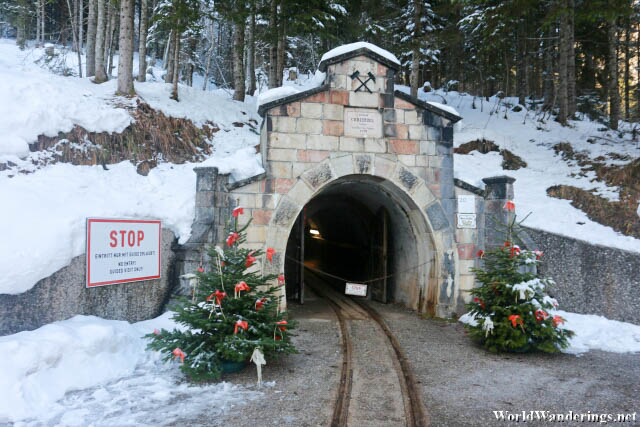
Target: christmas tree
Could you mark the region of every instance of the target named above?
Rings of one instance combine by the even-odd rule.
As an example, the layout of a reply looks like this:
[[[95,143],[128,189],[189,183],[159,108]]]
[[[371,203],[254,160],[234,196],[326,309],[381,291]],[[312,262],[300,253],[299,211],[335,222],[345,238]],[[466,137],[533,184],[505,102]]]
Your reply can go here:
[[[275,251],[269,247],[265,252],[240,247],[245,240],[245,231],[250,221],[240,229],[237,218],[244,213],[242,208],[235,208],[228,227],[229,231],[224,250],[218,246],[208,251],[211,260],[209,272],[198,267],[198,281],[191,298],[181,298],[172,319],[186,328],[156,331],[146,336],[151,340],[149,348],[166,353],[165,360],[180,359],[181,369],[189,378],[196,381],[218,379],[222,371],[222,362],[247,362],[256,348],[268,359],[280,355],[297,352],[291,341],[290,329],[296,326],[286,320],[288,314],[280,309],[278,290],[284,283],[283,275],[262,275],[255,271],[256,261],[264,255],[266,262],[271,262]],[[277,280],[278,286],[270,284]]]
[[[550,313],[558,306],[557,301],[545,293],[545,288],[554,284],[553,280],[538,277],[536,267],[541,261],[543,253],[537,250],[523,250],[513,241],[519,241],[518,232],[523,221],[516,222],[514,202],[508,201],[504,207],[508,212],[510,219],[506,224],[500,224],[507,238],[502,247],[487,251],[478,251],[477,256],[483,260],[484,268],[474,270],[477,280],[482,284],[471,291],[473,301],[466,306],[475,321],[465,325],[470,335],[487,349],[494,352],[507,351],[534,351],[555,352],[568,346],[568,340],[574,332],[563,328],[564,318]]]

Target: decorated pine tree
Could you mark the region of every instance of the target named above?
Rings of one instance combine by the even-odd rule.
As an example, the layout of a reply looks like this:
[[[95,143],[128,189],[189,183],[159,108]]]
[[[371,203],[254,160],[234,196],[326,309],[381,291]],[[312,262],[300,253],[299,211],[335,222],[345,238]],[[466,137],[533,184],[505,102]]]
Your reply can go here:
[[[224,250],[218,246],[209,251],[211,261],[209,270],[198,268],[198,281],[191,298],[182,298],[176,308],[173,318],[181,327],[172,331],[160,330],[146,336],[151,340],[148,347],[165,353],[165,360],[179,359],[182,371],[190,378],[196,381],[218,379],[223,369],[223,365],[232,362],[247,362],[257,349],[267,360],[276,356],[296,352],[289,331],[295,326],[287,320],[287,313],[281,310],[279,303],[278,288],[284,284],[284,275],[262,275],[253,268],[257,260],[264,256],[264,262],[272,262],[274,251],[269,247],[266,252],[241,248],[241,244],[245,241],[245,231],[249,224],[239,227],[239,216],[243,214],[242,208],[236,208],[228,227],[229,231]],[[277,280],[277,285],[270,284]]]
[[[474,269],[477,281],[482,284],[471,291],[473,301],[467,304],[468,313],[474,320],[465,325],[470,335],[487,349],[494,352],[511,351],[523,352],[537,350],[547,352],[555,352],[567,347],[569,338],[574,334],[563,327],[564,319],[557,315],[553,315],[551,311],[558,306],[557,301],[546,294],[545,288],[554,284],[552,279],[539,277],[535,266],[540,263],[543,253],[537,250],[523,250],[516,243],[519,239],[518,232],[523,221],[517,222],[513,202],[508,201],[504,207],[510,212],[508,224],[500,224],[507,237],[503,246],[486,252],[478,251],[477,256],[482,259],[483,268]]]

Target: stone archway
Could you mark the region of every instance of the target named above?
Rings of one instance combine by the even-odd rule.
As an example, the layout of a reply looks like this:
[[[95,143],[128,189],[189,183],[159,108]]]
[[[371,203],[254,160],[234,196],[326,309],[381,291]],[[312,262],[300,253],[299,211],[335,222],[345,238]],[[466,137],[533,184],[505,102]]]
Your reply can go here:
[[[301,175],[289,191],[279,198],[270,222],[266,238],[266,247],[273,247],[280,255],[272,265],[265,265],[265,272],[275,273],[284,271],[284,265],[287,242],[295,221],[304,206],[320,194],[325,194],[341,185],[349,185],[351,191],[365,185],[376,188],[385,196],[386,204],[394,209],[393,214],[399,230],[404,227],[406,231],[400,238],[405,239],[408,249],[405,257],[396,257],[396,269],[404,286],[396,286],[396,299],[411,308],[437,315],[442,291],[452,296],[454,290],[445,286],[454,286],[451,271],[454,262],[452,250],[445,251],[445,243],[453,239],[450,228],[439,223],[440,217],[436,212],[443,212],[439,202],[421,178],[416,176],[403,165],[382,155],[364,154],[346,154],[325,160]],[[440,282],[447,285],[439,287]]]

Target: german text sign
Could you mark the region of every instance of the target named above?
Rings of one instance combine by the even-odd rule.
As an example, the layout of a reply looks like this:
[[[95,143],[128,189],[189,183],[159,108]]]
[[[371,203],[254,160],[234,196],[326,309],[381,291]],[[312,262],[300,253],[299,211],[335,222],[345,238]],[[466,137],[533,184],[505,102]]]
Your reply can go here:
[[[369,138],[378,138],[382,136],[382,125],[381,116],[379,112],[375,110],[349,109],[345,109],[344,122],[344,132],[345,136]]]
[[[346,295],[365,296],[367,295],[367,284],[346,283],[345,292]]]
[[[161,221],[153,220],[105,219],[87,218],[87,287],[92,287],[154,279],[159,279],[161,275]]]

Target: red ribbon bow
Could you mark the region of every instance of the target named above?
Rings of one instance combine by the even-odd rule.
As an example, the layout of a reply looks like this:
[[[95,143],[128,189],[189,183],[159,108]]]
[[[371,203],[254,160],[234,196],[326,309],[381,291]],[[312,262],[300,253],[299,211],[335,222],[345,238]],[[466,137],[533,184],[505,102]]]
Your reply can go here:
[[[197,270],[198,272],[203,273],[204,271],[205,270],[201,267],[198,267]]]
[[[267,299],[263,297],[264,298],[257,299],[255,303],[255,310],[258,311],[262,308],[264,304],[267,300]]]
[[[485,252],[482,250],[478,250],[477,254],[476,255],[477,257],[482,259],[484,256]]]
[[[508,211],[514,211],[515,209],[515,204],[511,201],[507,201],[504,206],[503,208],[507,210]]]
[[[254,262],[255,264],[256,259],[253,255],[254,251],[252,251],[248,253],[246,261],[246,268],[249,268]]]
[[[185,353],[179,348],[175,348],[172,353],[174,355],[174,359],[180,358],[182,364],[183,362],[184,364]]]
[[[266,253],[266,257],[269,262],[272,263],[273,259],[272,261],[273,256],[275,253],[276,252],[275,249],[271,248],[267,248]]]
[[[520,254],[521,250],[520,249],[517,245],[515,245],[510,248],[511,255],[510,253],[510,258],[512,258],[515,256],[521,255]]]
[[[565,322],[565,320],[561,317],[557,315],[556,315],[552,318],[553,324],[556,328],[559,324],[564,324]]]
[[[236,218],[241,214],[244,214],[244,211],[242,207],[236,207],[232,212],[232,216]]]
[[[282,331],[286,331],[286,325],[288,325],[288,322],[285,320],[281,320],[283,321],[276,322],[277,327]]]
[[[476,297],[474,297],[473,301],[479,304],[483,310],[485,308],[485,304],[484,303],[480,298]]]
[[[523,325],[523,323],[522,319],[520,315],[511,315],[507,318],[512,322],[512,326],[515,328],[517,325],[518,324]]]
[[[535,311],[535,316],[537,321],[539,322],[548,318],[548,313],[540,309],[539,309]]]
[[[216,299],[216,303],[217,305],[221,305],[222,299],[227,296],[226,292],[221,292],[220,290],[216,290],[216,291],[217,292],[213,293],[206,298],[206,302],[209,302],[214,296]]]
[[[537,260],[538,260],[542,257],[544,253],[543,252],[538,250],[534,250],[533,252],[535,255]]]
[[[236,294],[239,294],[239,292],[244,291],[249,291],[251,290],[249,286],[243,281],[242,281],[237,284],[236,283],[235,290]]]
[[[278,285],[281,286],[285,284],[285,278],[283,274],[280,274],[278,277]]]
[[[226,242],[229,247],[233,246],[238,239],[239,238],[239,234],[235,232],[231,232],[233,233],[230,233],[226,241]]]
[[[244,331],[247,331],[248,327],[248,322],[246,321],[238,320],[235,325],[234,328],[234,334],[237,334],[238,330],[238,328],[244,329]]]

